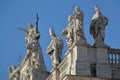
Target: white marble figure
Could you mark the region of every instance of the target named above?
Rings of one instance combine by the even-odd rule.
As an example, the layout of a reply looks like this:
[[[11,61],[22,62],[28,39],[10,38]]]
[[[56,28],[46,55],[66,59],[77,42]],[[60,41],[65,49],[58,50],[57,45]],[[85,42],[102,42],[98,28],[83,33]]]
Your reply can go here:
[[[52,60],[52,65],[53,67],[57,67],[58,65],[61,61],[61,57],[63,46],[63,41],[58,37],[57,37],[52,29],[49,29],[49,33],[52,39],[51,43],[50,44],[47,49],[47,52],[50,56]]]
[[[40,54],[38,53],[41,53],[41,48],[39,44],[40,33],[38,31],[37,25],[35,28],[32,23],[29,23],[28,26],[28,30],[26,30],[21,28],[19,29],[25,32],[26,32],[25,40],[26,40],[27,53],[24,59],[25,59],[25,61],[29,59],[31,64],[31,67],[34,68],[38,68],[39,67],[39,63],[40,59],[39,60]],[[37,17],[36,24],[38,24],[38,21],[37,23],[38,19]]]
[[[33,48],[33,47],[29,47],[30,46],[31,46],[32,43],[32,46],[34,46],[34,48],[36,47],[33,43],[34,43],[38,42],[38,40],[40,36],[40,34],[36,28],[37,27],[34,27],[32,23],[29,23],[28,26],[29,29],[27,30],[21,28],[19,29],[25,32],[26,32],[26,36],[25,37],[27,50],[27,55],[25,56],[25,60],[29,57],[30,57],[33,50],[32,48]],[[38,44],[39,44],[40,43],[38,43]]]
[[[96,5],[95,8],[95,13],[92,18],[92,21],[90,27],[90,34],[93,36],[94,40],[94,45],[101,46],[99,45],[104,45],[105,32],[105,28],[108,23],[108,21],[107,17],[103,16],[101,12],[100,11],[99,7]]]
[[[74,9],[74,18],[75,24],[74,22],[75,28],[74,30],[76,34],[74,35],[75,37],[75,41],[79,41],[77,42],[82,41],[86,41],[84,34],[84,31],[83,26],[84,28],[83,22],[84,18],[84,14],[80,9],[80,8],[76,6]]]
[[[64,29],[62,33],[64,37],[65,35],[66,37],[66,41],[69,48],[71,47],[74,42],[76,43],[77,42],[82,43],[86,43],[86,41],[84,33],[84,28],[83,21],[84,15],[82,11],[81,11],[79,7],[76,6],[74,9],[74,11],[73,15],[69,15],[68,18],[68,25],[65,30]]]
[[[35,28],[31,28],[34,30],[29,30],[30,36],[28,33],[28,38],[25,39],[28,39],[27,47],[28,51],[27,52],[28,54],[31,53],[31,58],[30,56],[31,63],[31,67],[34,68],[38,68],[39,66],[39,55],[40,57],[39,52],[41,52],[41,48],[39,44],[39,41],[38,40],[40,35],[38,31],[37,33],[37,30]],[[30,37],[30,38],[29,39],[29,37]]]
[[[26,33],[25,39],[27,44],[28,44],[34,41],[34,40],[38,40],[40,36],[39,32],[36,31],[39,31],[35,28],[37,27],[34,27],[32,23],[28,23],[28,28],[30,29],[26,30],[25,29]],[[23,29],[22,28],[22,30],[23,30]]]

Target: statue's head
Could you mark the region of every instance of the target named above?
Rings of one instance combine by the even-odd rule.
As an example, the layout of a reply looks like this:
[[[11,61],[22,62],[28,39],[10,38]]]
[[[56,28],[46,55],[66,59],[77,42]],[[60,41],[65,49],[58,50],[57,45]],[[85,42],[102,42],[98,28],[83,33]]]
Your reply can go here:
[[[29,29],[33,28],[33,24],[32,23],[28,23],[28,27]]]
[[[75,6],[74,10],[76,11],[74,12],[80,12],[80,8],[76,6]]]
[[[73,18],[72,14],[71,16],[70,14],[68,17],[68,22],[70,22]]]
[[[98,12],[96,11],[100,12],[100,10],[98,6],[99,5],[95,5],[95,11]]]
[[[49,33],[52,38],[57,36],[55,34],[55,33],[53,29],[49,28]]]

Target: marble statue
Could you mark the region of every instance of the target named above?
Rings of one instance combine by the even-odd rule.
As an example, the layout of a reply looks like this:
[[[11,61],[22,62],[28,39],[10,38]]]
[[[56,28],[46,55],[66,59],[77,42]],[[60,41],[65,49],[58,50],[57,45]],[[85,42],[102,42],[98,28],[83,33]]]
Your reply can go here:
[[[40,36],[40,33],[38,32],[37,28],[33,26],[33,24],[31,23],[28,24],[28,30],[25,30],[26,29],[18,28],[23,31],[26,32],[25,40],[26,40],[26,47],[27,47],[27,55],[25,56],[25,60],[32,55],[30,53],[32,53],[33,50],[34,50],[33,47],[35,48],[36,47],[34,43],[38,42],[38,40]],[[31,45],[33,45],[31,46]],[[31,47],[30,46],[31,46]],[[33,47],[32,47],[33,46]]]
[[[39,43],[40,34],[38,30],[38,22],[39,18],[38,17],[38,13],[36,17],[36,23],[35,21],[36,26],[35,26],[31,23],[28,24],[28,29],[18,28],[21,30],[25,32],[25,36],[26,46],[27,51],[25,56],[23,60],[19,66],[18,67],[18,68],[15,66],[14,65],[8,68],[9,74],[10,74],[9,76],[9,80],[46,80],[46,78],[48,74],[44,61],[42,51],[42,49]]]
[[[101,13],[99,8],[96,4],[95,9],[95,13],[92,18],[92,21],[90,27],[90,34],[93,36],[94,40],[94,45],[104,45],[105,32],[105,28],[108,23],[108,18],[102,15],[102,13]]]
[[[77,7],[74,7],[74,10],[73,15],[69,15],[68,18],[68,26],[66,27],[67,28],[62,31],[63,36],[66,36],[66,40],[68,47],[71,47],[73,43],[79,42],[82,43],[86,43],[86,41],[84,33],[84,29],[82,28],[84,28],[83,21],[84,15],[82,11],[81,11],[79,7],[75,6]]]
[[[39,45],[39,41],[38,40],[40,36],[39,32],[36,31],[38,30],[34,27],[33,29],[33,27],[29,28],[28,32],[29,30],[29,34],[27,34],[26,38],[27,42],[27,46],[26,44],[28,50],[27,51],[28,57],[30,53],[30,57],[31,63],[32,68],[38,68],[39,64],[39,55],[40,57],[39,52],[40,50],[38,49],[41,49]]]
[[[53,67],[57,67],[60,62],[61,62],[61,57],[63,46],[63,41],[58,37],[56,35],[52,29],[49,29],[49,33],[52,39],[52,40],[50,44],[47,49],[47,52],[50,56],[52,60],[52,65]]]
[[[74,12],[74,17],[75,23],[74,24],[75,26],[75,30],[74,30],[76,33],[75,37],[76,36],[75,40],[79,41],[80,40],[84,40],[84,36],[83,27],[83,19],[84,15],[82,11],[81,11],[79,7],[75,7]]]
[[[25,36],[26,42],[27,44],[28,42],[28,44],[35,40],[35,39],[38,40],[40,36],[40,35],[37,31],[36,27],[34,27],[32,23],[30,23],[28,24],[29,30],[28,28],[28,33],[26,33],[26,38]]]
[[[21,30],[25,32],[26,34],[25,39],[27,44],[28,44],[34,41],[34,40],[38,40],[40,37],[40,33],[38,31],[38,22],[39,18],[37,13],[36,20],[36,27],[33,27],[35,26],[31,23],[28,23],[28,30],[22,29],[24,28],[18,28]]]
[[[26,40],[27,53],[25,57],[25,60],[29,59],[31,63],[31,68],[38,68],[39,66],[39,55],[40,57],[39,52],[41,52],[41,48],[39,44],[40,33],[38,31],[38,18],[37,16],[36,23],[36,27],[34,27],[32,23],[29,23],[28,26],[28,30],[27,30],[20,28],[19,29],[25,32],[26,32],[25,40]]]

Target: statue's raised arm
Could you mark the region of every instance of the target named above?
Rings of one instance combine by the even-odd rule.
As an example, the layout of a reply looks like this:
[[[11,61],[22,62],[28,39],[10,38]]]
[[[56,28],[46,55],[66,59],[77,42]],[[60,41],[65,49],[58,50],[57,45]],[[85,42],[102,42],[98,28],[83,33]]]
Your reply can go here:
[[[29,31],[20,27],[18,29],[27,33],[29,32]]]

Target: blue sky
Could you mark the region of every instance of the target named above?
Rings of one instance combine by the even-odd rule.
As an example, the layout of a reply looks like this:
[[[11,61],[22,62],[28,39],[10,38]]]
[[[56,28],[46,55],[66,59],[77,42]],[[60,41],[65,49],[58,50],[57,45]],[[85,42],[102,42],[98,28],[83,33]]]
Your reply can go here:
[[[39,15],[39,29],[41,36],[40,41],[39,41],[42,48],[45,61],[45,64],[47,64],[47,68],[49,72],[51,68],[51,60],[47,54],[46,51],[46,49],[49,44],[51,40],[50,36],[49,35],[48,30],[52,25],[55,29],[56,34],[64,40],[64,44],[66,45],[65,41],[65,37],[61,35],[62,30],[66,27],[68,22],[67,21],[68,15],[73,13],[73,5],[79,6],[80,8],[84,13],[84,24],[85,36],[87,40],[88,43],[92,45],[93,44],[93,40],[91,35],[89,33],[89,29],[91,21],[91,19],[95,11],[94,10],[94,6],[97,4],[100,8],[101,12],[107,17],[108,17],[109,21],[108,25],[106,27],[106,32],[105,43],[109,46],[113,47],[114,48],[120,48],[120,8],[119,10],[120,4],[120,0],[74,0],[28,0],[0,0],[0,45],[1,43],[0,50],[0,80],[8,80],[8,73],[7,68],[13,64],[18,65],[19,59],[18,59],[20,54],[21,56],[21,60],[22,60],[26,52],[26,48],[25,39],[24,40],[25,35],[23,31],[18,30],[18,27],[22,27],[26,29],[28,28],[27,24],[31,21],[34,25],[35,23],[36,13],[40,14]],[[65,45],[63,52],[66,52],[67,50],[66,46]]]

